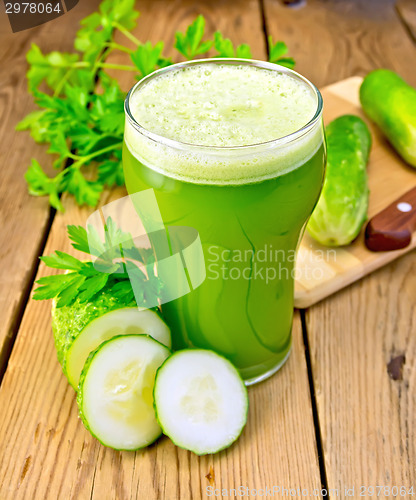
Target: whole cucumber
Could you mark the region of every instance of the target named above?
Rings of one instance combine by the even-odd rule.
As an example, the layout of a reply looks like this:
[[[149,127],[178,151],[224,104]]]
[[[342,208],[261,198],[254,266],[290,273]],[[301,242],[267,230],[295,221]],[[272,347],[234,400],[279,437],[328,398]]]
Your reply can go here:
[[[367,126],[360,117],[352,115],[343,115],[330,123],[326,128],[327,154],[327,169],[322,192],[318,202],[307,225],[307,229],[311,236],[322,244],[329,246],[337,246],[346,245],[355,239],[367,217],[368,201],[369,192],[366,168],[371,147],[371,135]]]
[[[416,168],[416,89],[409,85],[393,71],[385,69],[378,69],[368,74],[364,79],[360,89],[360,99],[363,110],[379,127],[403,159]]]

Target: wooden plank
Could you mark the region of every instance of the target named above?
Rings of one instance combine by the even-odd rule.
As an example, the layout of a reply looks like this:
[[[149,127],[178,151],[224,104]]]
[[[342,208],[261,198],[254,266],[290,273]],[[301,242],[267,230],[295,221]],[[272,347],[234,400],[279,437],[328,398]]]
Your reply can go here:
[[[218,0],[214,3],[208,0],[196,2],[192,0],[160,0],[148,1],[138,0],[137,7],[141,14],[138,20],[137,38],[143,42],[150,40],[153,44],[162,39],[165,45],[164,54],[175,62],[183,61],[183,56],[173,49],[176,31],[185,31],[187,27],[201,13],[206,19],[206,38],[211,37],[215,31],[220,30],[226,38],[230,38],[236,46],[243,43],[249,43],[254,58],[265,59],[266,55],[266,48],[264,34],[260,31],[261,21],[261,13],[257,0],[228,2],[227,0]],[[113,75],[118,75],[119,82],[123,90],[127,91],[136,82],[129,72],[120,76],[121,73],[109,72]],[[129,55],[125,53],[112,53],[107,60],[112,63],[116,61],[120,64],[132,64]],[[121,34],[117,34],[116,41],[134,49],[135,45]],[[157,19],[157,22],[149,22],[149,19]],[[215,53],[212,49],[210,55]]]
[[[396,4],[396,8],[399,15],[401,19],[413,40],[416,44],[416,3],[412,0],[398,0]]]
[[[69,386],[57,362],[50,331],[50,306],[46,303],[32,304],[28,306],[0,393],[0,496],[2,500],[26,498],[34,499],[127,498],[165,499],[204,498],[207,485],[212,485],[216,488],[232,488],[243,485],[258,489],[277,484],[297,488],[320,488],[320,483],[300,322],[297,314],[295,319],[293,352],[285,368],[274,377],[256,387],[250,388],[250,412],[247,426],[241,438],[232,448],[214,456],[199,457],[177,448],[166,438],[142,452],[132,453],[120,453],[103,447],[89,435],[78,418],[74,392]],[[50,242],[61,242],[61,248],[65,248],[62,236],[66,222],[65,217],[59,216],[60,232],[54,230]],[[215,480],[206,478],[210,471]]]
[[[21,314],[37,264],[37,258],[43,245],[50,218],[50,208],[46,198],[36,198],[29,195],[23,176],[32,158],[37,158],[47,172],[52,173],[52,161],[45,148],[34,143],[27,133],[15,132],[15,126],[27,113],[35,109],[32,98],[28,93],[25,75],[27,68],[25,56],[32,43],[37,43],[45,53],[54,50],[68,51],[72,49],[74,35],[78,27],[78,21],[95,9],[99,2],[95,0],[87,4],[82,3],[62,17],[35,28],[17,33],[12,33],[7,17],[3,12],[0,18],[0,136],[2,140],[0,151],[0,162],[2,166],[2,181],[0,185],[0,212],[1,216],[0,233],[2,265],[0,269],[0,313],[2,320],[0,326],[0,380],[7,361]]]
[[[207,36],[211,36],[215,31],[219,30],[236,45],[247,42],[251,46],[254,58],[265,59],[265,40],[261,25],[262,19],[258,0],[238,0],[231,2],[227,0],[217,0],[213,2],[209,0],[203,0],[196,2],[192,0],[173,0],[168,2],[164,0],[155,0],[151,2],[138,1],[138,8],[142,10],[143,14],[141,22],[141,39],[144,41],[148,39],[156,41],[164,39],[166,48],[173,47],[176,30],[185,31],[186,27],[201,13],[206,19],[206,30]],[[144,15],[158,19],[155,23],[145,23]],[[183,57],[176,53],[173,57],[176,62]]]
[[[35,499],[117,498],[176,499],[205,498],[207,486],[237,488],[241,485],[253,488],[271,487],[276,484],[288,487],[321,488],[308,380],[299,316],[295,316],[293,352],[286,366],[273,378],[250,389],[250,410],[249,421],[242,437],[233,447],[215,456],[198,457],[175,447],[167,438],[138,453],[120,453],[103,447],[89,435],[78,419],[74,393],[61,373],[54,350],[50,325],[50,303],[30,301],[28,305],[0,392],[0,496],[2,500],[26,498]],[[151,2],[139,3],[142,13],[136,35],[143,40],[172,39],[176,21],[186,25],[201,10],[207,18],[211,32],[217,24],[217,16],[221,18],[221,29],[237,43],[248,42],[254,46],[262,40],[260,9],[257,2],[235,1],[232,5],[222,1],[215,3],[204,1],[195,9],[193,2]],[[75,207],[72,199],[63,197],[67,212],[55,218],[45,252],[69,249],[64,227],[69,223],[83,225],[91,211]],[[122,189],[109,194],[102,200],[104,204],[125,194]],[[38,276],[51,272],[41,265]],[[121,84],[128,86],[132,83],[126,75]]]
[[[394,0],[348,0],[337,2],[330,2],[323,0],[307,0],[301,7],[293,8],[284,5],[276,0],[264,0],[266,24],[269,33],[276,39],[284,40],[288,44],[291,54],[297,62],[296,69],[319,87],[355,75],[363,76],[369,71],[378,67],[386,67],[396,71],[411,84],[416,85],[416,73],[410,61],[415,61],[415,49],[413,44],[399,20],[394,8]]]
[[[414,327],[416,321],[415,298],[415,251],[407,255],[307,311],[306,320],[318,417],[322,439],[324,462],[328,489],[339,489],[339,496],[343,496],[344,488],[355,486],[354,496],[360,496],[359,485],[414,486],[416,454],[414,433],[416,392],[415,388],[416,350]],[[353,75],[363,74],[377,67],[387,67],[397,71],[412,84],[416,84],[414,65],[408,63],[415,60],[415,48],[395,13],[392,1],[362,1],[329,2],[309,0],[304,8],[293,10],[280,6],[272,0],[265,0],[268,25],[274,35],[287,41],[298,64],[297,69],[320,85]],[[387,366],[391,360],[402,354],[406,356],[401,380],[391,380]],[[370,497],[370,493],[363,491],[363,497]],[[393,497],[392,493],[385,495],[384,490],[381,496]],[[395,363],[400,365],[400,358]]]
[[[300,246],[297,261],[297,278],[295,284],[295,307],[306,308],[403,255],[416,247],[416,232],[409,246],[401,250],[386,252],[371,252],[366,248],[364,240],[365,225],[356,240],[350,245],[337,248],[329,248],[315,242],[306,231]],[[416,185],[416,171],[407,165],[392,148],[378,129],[364,114],[359,103],[359,88],[362,81],[362,77],[352,77],[321,89],[325,104],[324,111],[324,119],[326,124],[342,114],[356,114],[366,121],[372,134],[373,142],[368,166],[369,186],[370,191],[368,217],[372,217]]]
[[[311,349],[312,366],[322,438],[328,486],[342,490],[346,486],[355,486],[357,497],[360,485],[416,486],[416,442],[414,433],[416,426],[416,339],[415,335],[416,313],[415,303],[416,291],[416,253],[413,252],[307,311],[307,327]],[[398,381],[388,374],[388,364],[399,355],[405,356],[402,374],[397,370]],[[382,495],[390,498],[394,495]]]

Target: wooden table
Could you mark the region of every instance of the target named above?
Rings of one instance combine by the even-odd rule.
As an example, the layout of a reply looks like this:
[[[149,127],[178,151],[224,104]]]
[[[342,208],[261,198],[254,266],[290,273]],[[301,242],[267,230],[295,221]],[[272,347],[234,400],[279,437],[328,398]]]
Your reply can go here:
[[[0,186],[1,222],[0,313],[0,500],[17,499],[194,499],[207,497],[207,486],[218,488],[299,488],[311,495],[321,496],[321,487],[331,491],[331,497],[343,497],[345,488],[354,488],[358,497],[360,486],[395,485],[416,488],[416,253],[411,253],[312,308],[295,312],[293,352],[287,364],[276,376],[250,390],[250,410],[248,423],[238,443],[220,454],[200,458],[176,447],[166,438],[138,453],[117,452],[103,447],[89,435],[78,418],[74,393],[64,378],[55,355],[50,324],[50,303],[30,300],[34,278],[46,273],[37,256],[69,248],[65,230],[67,223],[83,224],[91,210],[76,207],[72,199],[64,196],[65,213],[55,214],[45,199],[29,197],[22,175],[33,156],[51,171],[51,160],[42,146],[35,145],[27,134],[14,132],[14,125],[34,106],[25,89],[25,53],[34,41],[44,50],[71,50],[78,20],[95,9],[97,0],[80,4],[63,17],[34,29],[12,35],[4,12],[0,12],[0,156],[2,180]],[[416,17],[414,0],[401,1],[395,6],[393,0],[307,0],[306,5],[291,8],[278,0],[144,0],[137,2],[141,14],[135,34],[140,40],[163,41],[172,48],[175,30],[182,29],[200,13],[206,16],[209,33],[219,29],[236,43],[251,43],[254,58],[266,58],[266,35],[286,41],[297,62],[297,69],[320,87],[352,75],[363,75],[374,67],[391,67],[416,86]],[[121,189],[103,195],[102,204],[125,194]],[[389,374],[389,362],[399,356],[399,369]],[[275,491],[275,498],[286,498],[289,493]],[[127,89],[132,83],[129,75],[121,84]]]

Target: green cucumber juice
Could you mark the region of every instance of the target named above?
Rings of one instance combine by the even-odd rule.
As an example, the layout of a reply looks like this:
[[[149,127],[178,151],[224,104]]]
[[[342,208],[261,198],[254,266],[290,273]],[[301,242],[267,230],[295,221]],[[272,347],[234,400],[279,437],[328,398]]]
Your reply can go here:
[[[164,315],[172,331],[173,347],[177,349],[189,346],[212,349],[225,356],[234,363],[247,383],[253,383],[269,376],[283,364],[290,350],[293,307],[295,253],[300,236],[318,198],[324,177],[325,151],[321,111],[322,103],[319,92],[303,77],[277,65],[252,61],[222,59],[198,61],[171,66],[149,76],[134,87],[126,100],[126,123],[123,161],[127,190],[131,194],[153,187],[165,226],[191,226],[199,232],[205,258],[206,278],[203,284],[183,297],[162,305]]]

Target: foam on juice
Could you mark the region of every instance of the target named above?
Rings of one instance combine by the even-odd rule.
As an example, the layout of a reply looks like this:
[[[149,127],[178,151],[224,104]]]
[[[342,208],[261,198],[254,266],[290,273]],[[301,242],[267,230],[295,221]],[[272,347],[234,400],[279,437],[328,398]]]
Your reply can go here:
[[[202,62],[199,64],[176,68],[153,77],[138,86],[132,94],[129,103],[130,111],[139,128],[127,116],[125,136],[126,144],[137,159],[151,168],[172,177],[191,182],[214,184],[238,184],[257,181],[279,175],[305,162],[320,147],[321,133],[314,128],[305,131],[301,138],[292,141],[289,135],[301,129],[314,117],[318,105],[316,94],[307,83],[284,72],[250,65]],[[279,144],[272,142],[282,138]]]

